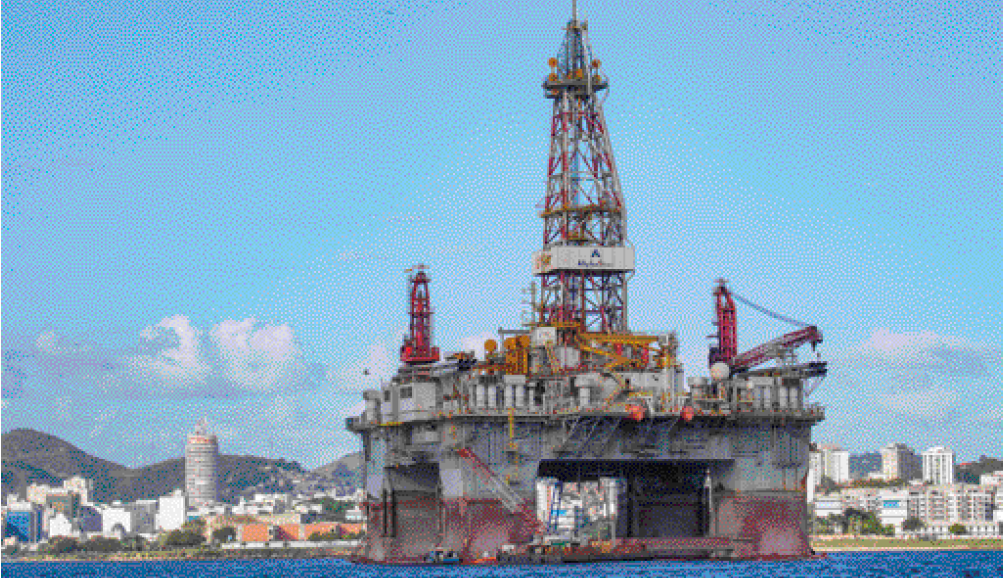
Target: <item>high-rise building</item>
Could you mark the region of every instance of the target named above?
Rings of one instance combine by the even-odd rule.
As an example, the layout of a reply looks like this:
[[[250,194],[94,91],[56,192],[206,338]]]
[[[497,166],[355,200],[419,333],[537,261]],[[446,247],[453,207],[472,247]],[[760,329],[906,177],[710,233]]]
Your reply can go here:
[[[897,479],[907,481],[920,478],[921,474],[920,459],[911,448],[900,442],[888,445],[881,449],[882,469],[882,478],[886,480]]]
[[[954,452],[944,447],[939,446],[930,448],[922,453],[922,472],[924,482],[934,485],[946,485],[954,483],[954,475],[955,465]]]
[[[185,470],[186,492],[191,506],[198,507],[216,502],[218,495],[218,446],[216,436],[208,432],[204,422],[197,425],[195,429],[187,438],[185,458]]]
[[[815,472],[815,478],[817,485],[825,476],[837,484],[842,484],[848,482],[850,478],[849,469],[849,452],[835,445],[820,445],[814,455],[810,455],[810,466]]]

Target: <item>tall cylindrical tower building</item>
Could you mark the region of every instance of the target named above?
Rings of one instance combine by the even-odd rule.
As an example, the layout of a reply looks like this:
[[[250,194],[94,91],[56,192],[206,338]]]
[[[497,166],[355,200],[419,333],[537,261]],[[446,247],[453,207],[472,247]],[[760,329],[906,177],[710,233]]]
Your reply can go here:
[[[218,497],[218,445],[216,436],[208,432],[204,422],[197,425],[193,432],[188,435],[187,440],[185,458],[185,471],[186,491],[191,505],[196,507],[216,502]]]

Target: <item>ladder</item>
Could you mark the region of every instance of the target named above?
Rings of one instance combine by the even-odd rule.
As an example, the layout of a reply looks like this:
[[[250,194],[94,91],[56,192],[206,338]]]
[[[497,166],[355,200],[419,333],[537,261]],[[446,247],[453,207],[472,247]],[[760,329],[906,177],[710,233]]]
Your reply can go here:
[[[487,482],[489,487],[498,498],[505,508],[513,514],[520,516],[524,522],[533,528],[535,532],[540,530],[542,525],[533,512],[532,504],[525,501],[501,479],[494,472],[491,468],[469,448],[465,447],[457,449],[457,454],[471,465],[474,470]]]
[[[557,533],[557,529],[560,515],[560,508],[563,490],[563,482],[559,479],[552,490],[548,519],[546,525],[547,528],[550,533]]]

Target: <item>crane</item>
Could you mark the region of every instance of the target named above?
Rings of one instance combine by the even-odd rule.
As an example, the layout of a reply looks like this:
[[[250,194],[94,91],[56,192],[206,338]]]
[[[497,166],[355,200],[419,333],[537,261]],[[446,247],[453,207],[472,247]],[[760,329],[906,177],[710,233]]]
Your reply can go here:
[[[728,290],[726,279],[718,279],[714,293],[716,302],[716,317],[717,333],[711,338],[716,338],[717,343],[712,345],[709,352],[709,367],[717,363],[725,363],[729,368],[731,374],[746,373],[772,359],[783,359],[800,346],[810,343],[813,349],[824,339],[816,326],[782,315],[754,303]],[[735,309],[735,300],[740,302],[769,316],[799,327],[798,329],[759,345],[743,353],[737,353],[737,327]],[[800,368],[800,372],[815,375],[822,375],[826,373],[825,362],[816,362]]]

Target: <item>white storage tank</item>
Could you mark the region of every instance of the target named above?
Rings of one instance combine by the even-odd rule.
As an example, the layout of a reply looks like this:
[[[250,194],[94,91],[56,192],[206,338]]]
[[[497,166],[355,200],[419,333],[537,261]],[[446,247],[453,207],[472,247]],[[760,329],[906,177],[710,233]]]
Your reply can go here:
[[[486,393],[487,401],[486,408],[495,408],[497,405],[497,389],[495,385],[490,385],[486,387]]]
[[[515,407],[526,407],[526,400],[525,393],[526,389],[524,385],[515,385]]]
[[[486,393],[485,386],[479,383],[474,389],[475,394],[474,407],[478,408],[482,408],[486,407]]]

